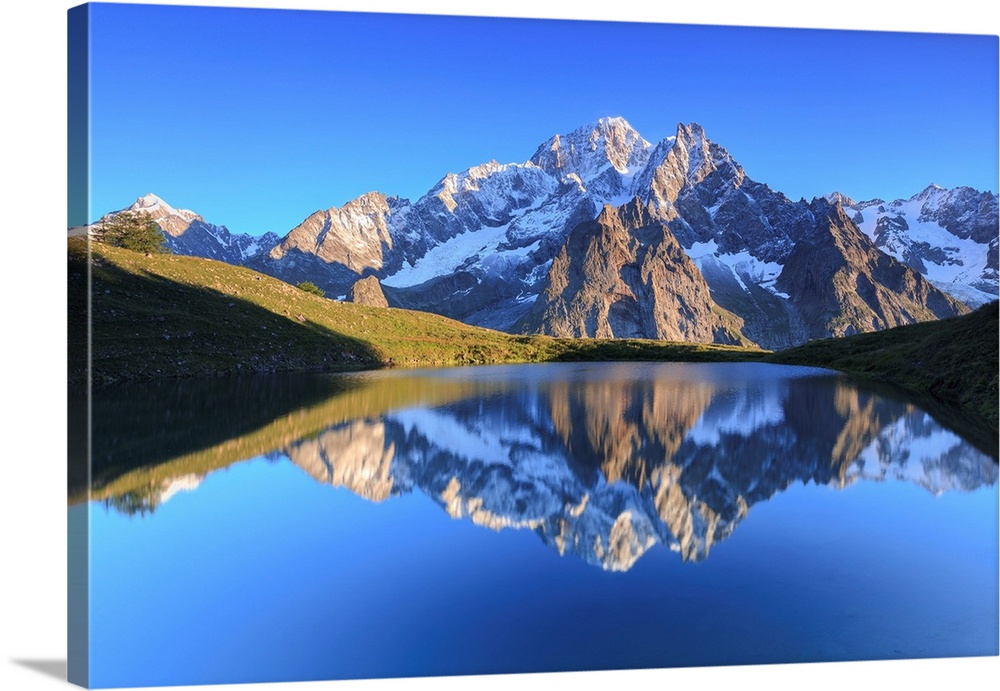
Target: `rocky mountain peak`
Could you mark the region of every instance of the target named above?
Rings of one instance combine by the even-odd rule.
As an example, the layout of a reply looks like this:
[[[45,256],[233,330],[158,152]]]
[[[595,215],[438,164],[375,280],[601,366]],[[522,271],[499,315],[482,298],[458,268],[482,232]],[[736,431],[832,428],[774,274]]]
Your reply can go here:
[[[605,203],[596,221],[599,225],[627,228],[638,228],[648,225],[654,221],[647,204],[636,197],[630,201],[618,207]]]
[[[684,160],[685,178],[692,183],[698,183],[717,169],[727,177],[734,179],[737,185],[742,182],[744,175],[743,169],[730,155],[727,150],[706,138],[703,127],[697,123],[678,124],[673,150]]]
[[[856,202],[851,198],[838,191],[835,191],[829,194],[823,196],[830,203],[838,203],[845,207],[851,207],[856,206]]]
[[[578,128],[567,134],[557,134],[538,147],[529,162],[559,179],[575,174],[587,188],[601,196],[613,196],[622,192],[621,176],[630,176],[642,168],[648,160],[651,146],[623,117],[602,118]]]
[[[681,197],[693,194],[692,200],[702,207],[707,208],[719,203],[727,192],[742,186],[746,177],[742,168],[725,149],[709,140],[705,135],[704,129],[698,123],[682,124],[677,125],[676,136],[664,139],[654,148],[644,169],[634,177],[631,188],[632,193],[650,201],[658,214],[665,221],[674,220],[685,204]]]
[[[681,142],[700,142],[705,141],[705,137],[704,128],[695,121],[686,125],[683,123],[678,123],[676,130],[676,139]]]
[[[201,216],[191,211],[183,209],[176,209],[155,194],[149,193],[137,199],[131,206],[125,210],[134,212],[147,213],[153,220],[157,221],[168,235],[177,235],[183,232],[191,222],[204,220]],[[164,221],[172,218],[173,222],[164,223]]]
[[[945,189],[934,183],[931,183],[914,197],[914,199],[926,200],[927,199],[935,196],[939,193],[944,191]]]
[[[146,211],[154,209],[161,209],[168,212],[173,212],[173,208],[169,206],[166,202],[156,195],[152,193],[149,193],[137,199],[129,208],[129,210],[136,211]]]
[[[358,213],[369,216],[378,216],[390,214],[390,207],[388,198],[383,194],[377,191],[370,191],[346,203],[342,208],[343,213]],[[329,212],[335,212],[336,208],[331,208]]]

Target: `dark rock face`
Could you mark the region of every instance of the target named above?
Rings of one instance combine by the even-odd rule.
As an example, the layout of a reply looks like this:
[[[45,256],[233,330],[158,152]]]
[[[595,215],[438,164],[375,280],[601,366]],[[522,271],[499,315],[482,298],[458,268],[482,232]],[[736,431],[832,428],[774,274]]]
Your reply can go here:
[[[998,280],[998,259],[1000,259],[998,255],[998,238],[994,237],[990,242],[988,246],[987,259],[986,268],[981,276],[982,282],[981,289],[986,290],[996,284]]]
[[[933,286],[914,270],[877,249],[872,241],[860,231],[840,206],[818,199],[809,206],[815,219],[814,228],[795,245],[776,283],[777,287],[791,296],[790,300],[802,317],[810,338],[822,338],[878,330],[915,322],[932,320],[967,313],[969,309]]]
[[[800,344],[808,339],[807,331],[799,313],[789,301],[754,283],[745,271],[734,272],[714,257],[706,257],[700,261],[700,269],[710,288],[711,295],[716,304],[743,319],[742,334],[749,340],[764,348],[777,350]]]
[[[369,277],[358,280],[351,288],[346,297],[347,301],[358,304],[362,304],[377,307],[387,307],[389,306],[378,279],[374,276]]]
[[[728,343],[742,342],[739,333],[742,321],[715,305],[701,273],[680,246],[666,225],[654,219],[647,208],[636,200],[617,209],[607,206],[595,221],[578,225],[554,259],[545,288],[524,324],[525,329],[557,336],[608,338],[652,338],[665,340]]]

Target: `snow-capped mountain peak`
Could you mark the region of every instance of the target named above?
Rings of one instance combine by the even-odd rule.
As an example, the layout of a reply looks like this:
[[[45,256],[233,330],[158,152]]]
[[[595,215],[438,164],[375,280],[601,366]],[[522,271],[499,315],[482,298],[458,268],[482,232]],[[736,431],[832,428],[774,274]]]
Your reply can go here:
[[[235,264],[240,264],[263,248],[273,247],[279,238],[272,232],[259,237],[243,234],[231,234],[225,226],[219,226],[205,221],[203,217],[192,211],[173,207],[160,197],[149,192],[124,209],[107,214],[98,221],[96,226],[124,211],[147,213],[164,233],[167,247],[175,253],[208,258]]]
[[[199,215],[189,210],[175,208],[153,193],[149,193],[139,198],[127,209],[128,211],[148,213],[153,220],[157,221],[168,234],[175,235],[180,225],[188,224],[195,220],[203,220]],[[180,219],[182,223],[169,223],[165,225],[162,221],[172,218]]]
[[[832,204],[840,203],[842,207],[852,207],[857,204],[854,200],[838,191],[833,192],[825,195],[822,197]]]
[[[166,202],[156,195],[152,193],[149,193],[137,199],[135,203],[130,208],[134,210],[147,209],[161,209],[169,213],[175,211]]]
[[[589,192],[599,199],[599,206],[604,202],[620,197],[627,189],[632,177],[646,165],[652,147],[623,117],[601,119],[577,128],[569,133],[555,135],[538,147],[528,161],[561,180],[575,174]]]
[[[704,130],[698,123],[691,123],[685,126],[682,122],[677,128],[676,140],[673,148],[680,153],[686,154],[685,169],[687,180],[691,183],[697,183],[716,170],[726,170],[738,185],[742,181],[744,174],[742,167],[734,160],[727,150],[711,141],[706,136]]]
[[[912,198],[918,199],[927,199],[936,195],[941,192],[945,191],[944,188],[934,183],[932,183]]]

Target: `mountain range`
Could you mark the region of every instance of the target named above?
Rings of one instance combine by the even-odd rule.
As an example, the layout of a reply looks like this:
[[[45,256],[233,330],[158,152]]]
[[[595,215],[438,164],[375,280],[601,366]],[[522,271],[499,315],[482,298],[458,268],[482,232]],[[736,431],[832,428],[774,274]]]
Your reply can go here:
[[[948,190],[932,185],[906,200],[856,202],[839,193],[797,202],[751,178],[724,148],[708,139],[699,124],[678,125],[675,135],[651,145],[622,118],[606,118],[543,142],[524,163],[488,162],[444,177],[416,202],[372,191],[339,207],[315,211],[283,236],[234,234],[190,211],[175,209],[151,193],[127,209],[147,212],[161,225],[173,252],[243,265],[292,283],[311,281],[335,297],[437,313],[471,324],[509,332],[605,338],[625,337],[786,347],[817,338],[845,335],[958,315],[998,297],[998,196],[964,187]]]

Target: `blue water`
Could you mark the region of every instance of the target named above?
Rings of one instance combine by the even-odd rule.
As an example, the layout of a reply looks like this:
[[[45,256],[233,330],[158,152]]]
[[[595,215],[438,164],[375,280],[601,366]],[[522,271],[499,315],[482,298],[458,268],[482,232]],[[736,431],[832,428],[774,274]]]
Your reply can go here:
[[[373,457],[352,455],[365,433],[386,429],[380,449],[390,451],[394,492],[366,499],[347,488],[357,480],[322,482],[304,471],[303,451],[326,438],[323,433],[209,473],[148,511],[130,515],[96,500],[86,506],[91,514],[91,673],[94,687],[168,685],[989,655],[998,654],[998,503],[996,463],[910,406],[854,390],[839,379],[800,370],[712,370],[640,365],[617,370],[611,386],[604,368],[511,369],[515,385],[434,406],[411,406],[333,425],[321,459],[330,468],[374,469]],[[700,500],[724,515],[738,496],[750,499],[747,509],[705,546],[688,552],[657,519],[656,489],[679,489],[694,517]],[[611,445],[626,432],[609,426],[609,408],[624,397],[635,415],[628,468],[642,460],[646,481],[609,480]],[[828,480],[827,460],[805,459],[805,449],[844,449],[844,435],[869,417],[882,421],[857,439],[858,457],[844,462],[852,481]],[[839,406],[839,426],[807,441],[791,417],[803,395]],[[669,427],[678,420],[662,410],[684,413],[685,441],[667,458],[654,425]],[[626,523],[640,546],[623,559],[607,556]],[[579,541],[559,550],[556,527],[572,524]],[[589,400],[580,417],[562,415],[563,404]],[[759,446],[766,440],[793,454],[793,460]],[[872,470],[877,448],[884,449],[882,473]],[[396,373],[365,381],[377,390]],[[472,375],[493,380],[503,372],[495,368]],[[807,468],[789,473],[777,467],[783,462]],[[650,515],[656,539],[641,530]],[[564,388],[568,372],[582,388]],[[650,394],[649,381],[667,382]]]

